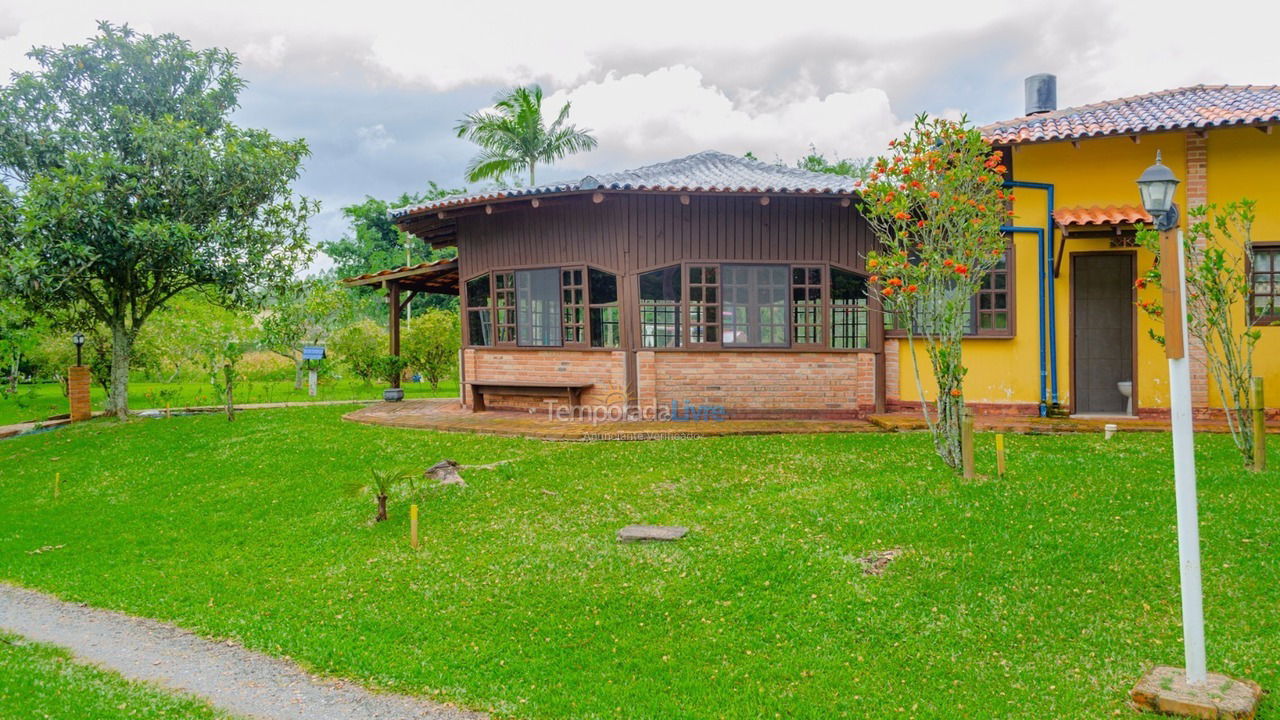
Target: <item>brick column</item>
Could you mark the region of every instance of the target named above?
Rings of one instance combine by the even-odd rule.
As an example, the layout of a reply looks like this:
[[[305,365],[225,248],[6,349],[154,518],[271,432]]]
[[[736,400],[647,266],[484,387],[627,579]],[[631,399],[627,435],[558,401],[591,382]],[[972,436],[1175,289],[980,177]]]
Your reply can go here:
[[[655,352],[651,350],[636,352],[637,374],[637,407],[644,409],[655,408],[657,403],[657,377]]]
[[[1207,161],[1208,146],[1207,137],[1196,131],[1190,131],[1185,134],[1186,162],[1186,180],[1185,185],[1186,207],[1181,209],[1183,224],[1189,224],[1189,209],[1205,204],[1208,200]],[[1191,336],[1188,349],[1191,362],[1192,408],[1205,408],[1209,406],[1209,385],[1206,350],[1200,342]]]
[[[90,398],[91,378],[89,366],[70,366],[68,373],[68,393],[70,405],[70,420],[76,422],[91,419],[92,415]]]
[[[900,354],[901,342],[896,339],[885,339],[884,344],[885,375],[886,381],[886,402],[891,403],[900,400],[900,373],[901,361]]]
[[[462,365],[460,374],[461,396],[461,401],[463,406],[469,408],[473,407],[473,401],[471,389],[466,383],[477,379],[475,370],[476,358],[476,350],[469,348],[463,350],[462,355]]]

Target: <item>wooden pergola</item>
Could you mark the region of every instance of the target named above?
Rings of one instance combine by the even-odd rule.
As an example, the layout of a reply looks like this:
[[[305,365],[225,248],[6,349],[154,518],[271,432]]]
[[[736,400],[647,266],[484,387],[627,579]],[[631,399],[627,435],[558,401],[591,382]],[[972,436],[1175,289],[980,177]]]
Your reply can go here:
[[[400,319],[402,311],[420,292],[459,296],[460,288],[458,262],[456,258],[449,258],[360,275],[342,280],[341,284],[346,287],[377,285],[387,292],[389,315],[388,323],[390,343],[390,354],[398,357],[400,353]],[[399,377],[391,379],[393,389],[399,387]],[[402,298],[402,291],[408,293]]]

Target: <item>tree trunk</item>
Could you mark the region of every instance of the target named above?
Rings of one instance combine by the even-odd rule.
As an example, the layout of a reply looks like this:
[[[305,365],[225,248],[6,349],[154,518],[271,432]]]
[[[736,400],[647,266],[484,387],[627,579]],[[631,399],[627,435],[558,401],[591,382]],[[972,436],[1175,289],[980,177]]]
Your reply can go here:
[[[112,326],[112,362],[111,367],[108,411],[121,420],[126,420],[128,416],[128,400],[127,396],[129,380],[129,366],[134,335],[121,324]]]
[[[302,360],[301,355],[299,354],[293,357],[295,364],[295,381],[294,390],[301,390],[303,386],[304,370],[304,360]]]
[[[225,389],[226,409],[227,417],[228,421],[234,421],[234,401],[233,397],[234,383],[234,371],[231,365],[228,364],[224,366]]]
[[[375,517],[375,522],[381,522],[388,519],[387,510],[387,495],[377,495],[377,501],[378,509],[376,519]]]

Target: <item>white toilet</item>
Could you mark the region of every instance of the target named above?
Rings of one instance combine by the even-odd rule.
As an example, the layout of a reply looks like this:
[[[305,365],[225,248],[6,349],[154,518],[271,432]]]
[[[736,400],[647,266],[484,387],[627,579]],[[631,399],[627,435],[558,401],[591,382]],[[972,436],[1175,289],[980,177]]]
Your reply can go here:
[[[1122,381],[1117,383],[1118,391],[1125,397],[1127,402],[1126,411],[1126,415],[1133,416],[1132,381]]]

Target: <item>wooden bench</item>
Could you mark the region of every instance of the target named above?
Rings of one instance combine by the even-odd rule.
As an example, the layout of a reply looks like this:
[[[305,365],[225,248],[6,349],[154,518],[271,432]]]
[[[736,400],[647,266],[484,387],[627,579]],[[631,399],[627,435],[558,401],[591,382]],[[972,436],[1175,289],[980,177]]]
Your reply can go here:
[[[472,408],[473,412],[479,412],[486,409],[483,395],[490,393],[502,395],[545,396],[563,393],[571,407],[579,407],[582,392],[592,387],[593,383],[574,383],[503,381],[475,381],[465,383],[471,388],[473,401]]]

